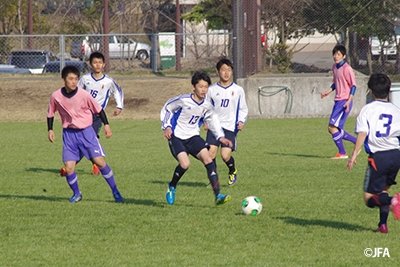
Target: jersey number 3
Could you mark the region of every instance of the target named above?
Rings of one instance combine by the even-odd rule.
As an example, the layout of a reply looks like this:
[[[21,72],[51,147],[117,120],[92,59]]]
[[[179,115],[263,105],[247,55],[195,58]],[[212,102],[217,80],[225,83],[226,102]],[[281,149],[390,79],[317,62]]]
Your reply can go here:
[[[388,114],[381,114],[379,118],[379,122],[381,123],[381,128],[382,130],[386,130],[385,132],[377,131],[376,132],[376,137],[385,137],[389,136],[390,132],[391,126],[390,126],[392,122],[392,115]]]

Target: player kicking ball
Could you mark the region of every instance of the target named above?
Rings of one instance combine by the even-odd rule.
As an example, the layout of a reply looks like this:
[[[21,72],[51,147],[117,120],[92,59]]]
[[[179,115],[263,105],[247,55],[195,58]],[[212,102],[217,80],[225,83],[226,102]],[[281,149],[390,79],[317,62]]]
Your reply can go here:
[[[104,159],[105,153],[99,142],[96,134],[92,126],[92,112],[98,114],[104,125],[104,130],[107,139],[112,136],[112,132],[108,122],[107,117],[102,107],[95,101],[91,95],[81,88],[77,87],[80,71],[74,66],[65,66],[61,73],[62,79],[64,83],[64,87],[52,93],[49,104],[47,114],[48,138],[52,144],[55,140],[55,135],[53,130],[54,116],[56,111],[60,114],[63,131],[63,142],[62,157],[66,171],[66,180],[73,192],[73,195],[68,202],[77,203],[82,199],[82,195],[78,185],[78,177],[75,171],[76,163],[84,156],[90,160],[99,167],[101,173],[111,189],[114,198],[116,202],[123,202],[123,198],[117,188],[113,172]]]
[[[356,127],[355,131],[357,135],[356,141],[352,155],[347,164],[347,167],[350,171],[355,163],[358,153],[363,145],[368,155],[368,163],[364,181],[364,200],[366,205],[371,208],[379,207],[380,220],[376,232],[384,233],[388,233],[387,222],[390,204],[396,220],[400,220],[400,193],[396,193],[393,197],[388,196],[388,192],[391,186],[396,184],[395,180],[400,167],[400,153],[399,149],[400,129],[400,109],[388,101],[391,84],[390,79],[384,74],[372,74],[368,82],[368,87],[371,95],[374,99],[374,101],[364,106],[361,110],[357,118]]]
[[[204,98],[211,83],[210,77],[205,72],[195,72],[191,81],[194,93],[181,95],[168,100],[161,110],[160,117],[162,123],[161,127],[164,132],[163,136],[168,140],[171,153],[177,160],[179,164],[176,167],[172,179],[168,185],[166,196],[167,203],[171,205],[175,203],[176,187],[179,181],[190,166],[189,154],[201,161],[207,170],[207,174],[215,195],[215,204],[220,205],[225,203],[231,199],[230,195],[225,195],[220,193],[219,180],[214,163],[208,151],[205,140],[200,135],[200,125],[203,120],[206,122],[218,141],[230,147],[232,146],[232,142],[225,138],[224,134],[217,116],[212,111],[213,108],[211,103]]]

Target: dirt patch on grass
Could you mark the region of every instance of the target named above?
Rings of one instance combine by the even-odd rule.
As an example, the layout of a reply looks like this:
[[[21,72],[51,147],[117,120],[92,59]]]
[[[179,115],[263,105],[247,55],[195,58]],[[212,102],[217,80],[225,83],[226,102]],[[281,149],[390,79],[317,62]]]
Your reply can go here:
[[[125,100],[125,108],[121,114],[117,117],[112,117],[112,113],[115,107],[115,103],[112,96],[106,111],[110,120],[150,120],[159,119],[159,112],[165,102],[170,98],[179,94],[191,92],[190,75],[179,77],[133,77],[118,75],[111,75],[123,88]],[[63,85],[59,75],[46,75],[42,76],[32,75],[0,75],[0,97],[1,101],[0,110],[0,121],[46,121],[46,114],[49,98],[52,93]]]

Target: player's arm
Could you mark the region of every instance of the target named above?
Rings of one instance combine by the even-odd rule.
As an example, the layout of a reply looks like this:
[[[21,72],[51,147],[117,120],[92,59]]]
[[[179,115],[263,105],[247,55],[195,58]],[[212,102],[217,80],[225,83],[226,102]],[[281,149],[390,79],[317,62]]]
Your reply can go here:
[[[54,130],[53,132],[54,117],[50,117],[50,119],[48,116],[47,120],[48,136],[49,141],[53,143],[54,143],[55,137]]]
[[[163,107],[160,112],[161,128],[164,132],[168,127],[172,129],[172,125],[171,120],[172,119],[175,112],[182,106],[182,102],[179,97],[173,98],[167,101],[167,102]]]
[[[367,136],[367,132],[359,132],[357,136],[356,142],[351,156],[349,160],[348,159],[347,168],[350,170],[352,170],[353,164],[354,164],[358,163],[356,161],[357,156],[362,148],[364,143]]]
[[[123,91],[120,85],[114,81],[113,81],[111,85],[111,92],[112,92],[116,103],[116,107],[114,111],[113,116],[117,116],[120,114],[124,107],[124,96]]]
[[[321,93],[321,99],[327,96],[332,92],[335,90],[335,85],[333,82],[331,86],[327,91]]]
[[[238,122],[237,127],[238,130],[242,130],[245,123],[247,119],[248,112],[248,108],[245,97],[244,91],[242,88],[241,93],[241,94],[239,98],[239,102],[238,104],[240,105],[239,110]]]
[[[106,114],[103,109],[102,109],[99,114],[99,116],[104,125],[104,131],[106,135],[106,138],[110,138],[112,136],[112,132],[107,118]]]
[[[210,131],[214,134],[215,138],[222,143],[229,146],[230,147],[232,147],[232,142],[228,139],[225,138],[224,133],[217,115],[210,110],[209,110],[205,113],[204,120],[208,126]]]

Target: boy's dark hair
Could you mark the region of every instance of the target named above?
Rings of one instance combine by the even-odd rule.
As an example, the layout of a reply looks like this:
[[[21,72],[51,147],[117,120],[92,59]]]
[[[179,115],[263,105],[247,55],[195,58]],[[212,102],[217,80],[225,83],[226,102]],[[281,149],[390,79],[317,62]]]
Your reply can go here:
[[[70,65],[68,65],[64,67],[61,72],[61,76],[64,80],[69,75],[67,74],[73,73],[77,75],[79,79],[80,75],[80,72],[78,68],[74,66]]]
[[[368,88],[372,90],[372,92],[376,98],[382,99],[386,99],[388,96],[390,92],[391,85],[391,81],[389,77],[387,75],[383,74],[372,74],[369,79],[368,84]]]
[[[99,52],[95,52],[91,53],[89,60],[89,62],[91,65],[94,58],[102,59],[104,63],[105,61],[105,59],[103,54]]]
[[[220,59],[216,65],[216,69],[219,71],[223,64],[224,66],[224,64],[232,68],[233,71],[233,64],[229,59],[223,58],[221,59]]]
[[[206,73],[204,72],[196,71],[193,75],[191,81],[192,85],[194,86],[201,80],[207,81],[208,85],[211,85],[211,80],[210,76]]]
[[[346,51],[346,47],[344,45],[341,44],[337,45],[333,48],[332,53],[333,56],[336,52],[340,51],[342,55],[344,55],[345,56],[347,52]]]

